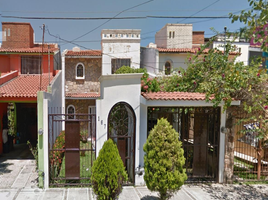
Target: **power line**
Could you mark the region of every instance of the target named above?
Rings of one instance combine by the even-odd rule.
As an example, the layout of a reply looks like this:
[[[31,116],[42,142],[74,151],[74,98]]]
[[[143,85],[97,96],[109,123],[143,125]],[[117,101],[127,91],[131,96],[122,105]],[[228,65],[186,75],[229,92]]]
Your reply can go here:
[[[182,18],[197,19],[221,19],[221,18],[225,19],[229,19],[229,17],[227,16],[193,16],[189,17],[183,16],[146,16],[146,18],[165,18],[178,19]]]
[[[209,21],[214,20],[216,19],[210,19],[206,20],[200,21],[190,22],[188,22],[186,23],[193,24]],[[141,35],[146,35],[151,33],[155,33],[160,30],[158,28],[157,30],[146,32]],[[242,10],[246,10],[244,11],[251,9],[250,7],[245,9],[244,9],[234,12],[234,14],[241,12]],[[221,17],[226,17],[229,15],[224,15]]]
[[[85,36],[99,28],[107,23],[113,19],[114,17],[115,18],[121,14],[127,11],[140,6],[144,5],[153,1],[155,0],[150,0],[148,1],[147,1],[143,3],[137,5],[126,9],[120,12],[113,17],[113,18],[109,19],[103,23],[89,31],[84,34],[83,34],[80,36],[72,40],[72,41],[76,41],[76,40],[81,38]]]
[[[104,14],[111,13],[117,13],[121,11],[112,11],[108,10],[104,11],[92,11],[94,10],[88,11],[27,11],[11,10],[9,11],[0,11],[3,13],[24,13],[41,14],[39,13],[46,14],[56,13],[59,14],[83,14],[100,13],[106,13]],[[147,12],[145,13],[152,12],[184,12],[195,11],[199,11],[199,9],[176,9],[172,10],[168,9],[169,10],[139,10],[127,11],[130,12],[134,13],[139,12]],[[238,10],[224,9],[212,9],[210,10],[206,10],[206,12],[215,12],[224,11],[224,12],[228,11],[231,12],[236,11]]]
[[[218,0],[216,1],[202,9],[188,17],[178,22],[179,23],[180,23],[190,17],[192,17],[199,13],[203,11],[209,7],[215,4],[221,0]]]
[[[8,18],[25,19],[29,19],[38,20],[42,19],[49,20],[108,20],[106,19],[110,20],[114,19],[115,20],[120,20],[137,19],[146,19],[146,17],[136,17],[138,16],[130,17],[32,17],[16,16],[1,16],[4,18]]]
[[[38,20],[42,19],[49,20],[104,20],[108,19],[109,20],[105,22],[98,26],[92,30],[84,34],[85,35],[89,34],[90,33],[108,22],[108,21],[113,20],[120,20],[139,19],[155,18],[164,19],[162,18],[171,19],[178,19],[182,18],[193,19],[229,19],[229,17],[227,16],[146,16],[138,17],[140,16],[126,17],[33,17],[15,16],[3,16],[2,14],[2,18],[8,18],[27,19]],[[83,35],[73,40],[74,41],[82,37],[83,37]]]

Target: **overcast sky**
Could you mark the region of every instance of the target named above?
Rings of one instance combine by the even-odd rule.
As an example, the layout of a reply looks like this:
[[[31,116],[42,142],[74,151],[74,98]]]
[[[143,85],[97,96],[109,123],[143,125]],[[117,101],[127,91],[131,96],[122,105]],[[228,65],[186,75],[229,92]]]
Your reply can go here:
[[[35,32],[35,42],[41,42],[42,38],[42,24],[46,25],[45,42],[51,42],[60,44],[61,50],[67,49],[71,49],[75,46],[80,45],[82,49],[101,49],[100,38],[101,29],[141,29],[141,46],[147,46],[150,42],[154,42],[155,33],[163,27],[167,23],[192,23],[194,31],[205,31],[205,37],[210,37],[216,34],[210,30],[211,26],[221,33],[226,25],[229,31],[235,31],[244,26],[243,24],[237,22],[232,24],[230,19],[160,19],[158,18],[110,20],[88,20],[30,19],[13,18],[16,17],[59,17],[64,18],[68,17],[79,18],[92,17],[96,18],[107,17],[130,17],[161,16],[200,16],[204,17],[213,16],[228,16],[229,12],[236,13],[249,8],[248,0],[188,0],[184,1],[180,0],[150,0],[135,0],[133,1],[127,0],[47,0],[43,1],[39,0],[0,0],[0,22],[30,22]],[[65,41],[73,41],[71,44]],[[50,37],[49,32],[54,35]],[[74,40],[79,37],[81,38]]]

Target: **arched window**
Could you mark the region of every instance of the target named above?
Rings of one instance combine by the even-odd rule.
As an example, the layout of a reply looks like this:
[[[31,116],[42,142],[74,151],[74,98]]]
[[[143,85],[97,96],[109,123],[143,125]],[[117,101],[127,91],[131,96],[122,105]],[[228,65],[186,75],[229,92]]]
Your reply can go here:
[[[67,119],[75,119],[75,114],[74,116],[75,112],[75,107],[73,105],[69,105],[67,108],[67,115],[68,113]]]
[[[171,71],[171,64],[168,60],[165,64],[165,75],[170,75]]]
[[[76,70],[75,68],[76,72],[76,79],[84,79],[85,77],[85,68],[83,64],[82,63],[78,63],[76,66]]]

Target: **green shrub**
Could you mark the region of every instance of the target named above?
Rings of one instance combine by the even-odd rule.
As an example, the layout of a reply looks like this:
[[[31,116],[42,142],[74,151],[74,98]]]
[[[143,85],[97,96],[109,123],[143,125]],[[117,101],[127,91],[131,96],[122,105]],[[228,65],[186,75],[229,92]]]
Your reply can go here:
[[[132,68],[127,66],[123,66],[121,67],[114,73],[119,74],[136,73],[143,73],[143,76],[141,78],[141,92],[156,92],[160,91],[160,86],[158,81],[157,78],[149,78],[149,74],[147,72],[146,68]]]
[[[99,153],[99,155],[93,165],[92,170],[92,183],[93,189],[99,200],[109,200],[114,199],[118,197],[122,190],[122,186],[123,182],[127,180],[127,173],[124,166],[118,151],[116,144],[110,139],[105,142],[102,148]]]
[[[150,132],[149,136],[144,146],[145,156],[144,155],[145,172],[144,179],[149,190],[158,192],[161,199],[168,199],[183,185],[185,180],[187,180],[187,176],[183,167],[185,163],[184,152],[181,147],[181,143],[179,140],[179,135],[172,127],[166,119],[161,118]]]
[[[53,167],[55,175],[54,173],[54,175],[55,177],[59,175],[63,159],[65,151],[64,149],[65,147],[65,131],[62,131],[56,139],[54,145],[53,144],[53,149],[63,149],[61,150],[54,150],[51,156],[50,157],[50,161],[51,167]]]
[[[132,68],[128,66],[124,66],[120,67],[120,68],[116,70],[115,74],[120,74],[135,73],[147,73],[147,72],[146,68]]]

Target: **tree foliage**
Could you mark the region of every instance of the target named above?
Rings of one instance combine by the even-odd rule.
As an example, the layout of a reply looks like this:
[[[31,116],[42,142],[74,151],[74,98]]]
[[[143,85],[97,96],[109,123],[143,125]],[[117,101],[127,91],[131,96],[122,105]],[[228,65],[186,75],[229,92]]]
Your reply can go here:
[[[122,185],[124,181],[127,181],[128,177],[123,163],[118,151],[116,144],[110,139],[104,143],[102,148],[99,153],[99,155],[96,160],[93,164],[92,171],[92,179],[91,177],[93,189],[99,200],[112,200],[118,197],[122,190]]]
[[[263,51],[267,52],[267,46],[268,40],[267,36],[268,24],[267,25],[268,19],[268,6],[267,1],[261,0],[248,0],[249,4],[251,8],[246,10],[242,10],[240,14],[237,15],[230,13],[229,16],[232,20],[232,22],[239,21],[244,23],[248,28],[246,32],[247,37],[250,38],[254,38],[254,42],[255,44],[259,44],[263,50]]]
[[[179,140],[179,135],[172,127],[166,119],[162,118],[157,122],[157,125],[151,130],[143,149],[144,149],[145,153],[144,160],[145,167],[145,172],[144,179],[148,188],[152,191],[158,191],[161,199],[167,199],[171,197],[173,193],[180,189],[184,182],[188,178],[183,167],[185,163],[184,152],[181,147],[181,143]]]
[[[258,121],[261,125],[260,129],[257,129],[259,138],[263,138],[267,139],[268,133],[268,126],[266,117],[268,113],[267,112],[268,105],[267,94],[267,69],[260,67],[262,64],[260,58],[257,60],[253,60],[251,64],[253,66],[255,66],[255,70],[258,70],[257,76],[257,80],[248,83],[248,90],[245,92],[249,94],[248,95],[247,101],[243,101],[244,109],[249,113],[254,113],[250,120]],[[267,38],[268,30],[268,5],[267,1],[259,0],[248,0],[249,4],[251,7],[250,9],[241,11],[241,13],[237,15],[230,13],[229,15],[233,22],[238,21],[242,22],[248,27],[245,31],[245,35],[249,38],[251,38],[251,42],[260,47],[263,51],[267,53],[268,49],[268,36]]]

